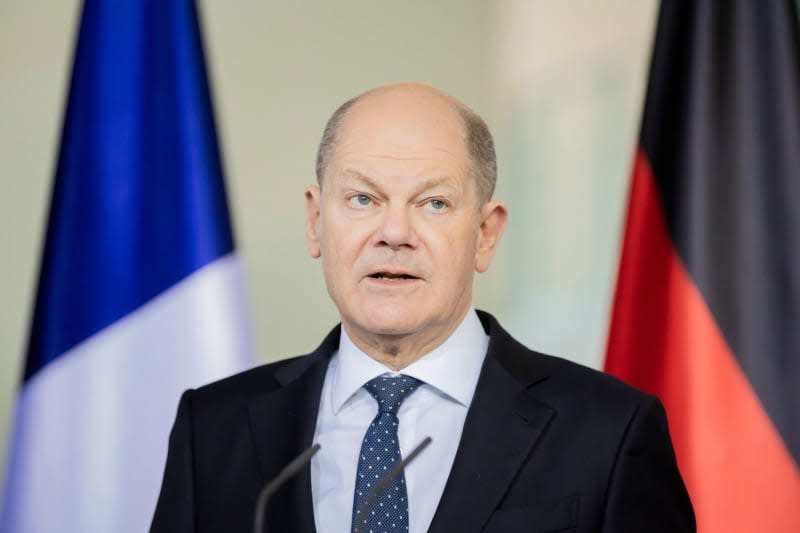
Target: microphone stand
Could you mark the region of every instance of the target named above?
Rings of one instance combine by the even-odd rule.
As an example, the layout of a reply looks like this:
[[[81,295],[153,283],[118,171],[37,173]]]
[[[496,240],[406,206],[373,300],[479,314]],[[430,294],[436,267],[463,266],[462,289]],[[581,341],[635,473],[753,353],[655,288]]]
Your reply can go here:
[[[267,504],[272,495],[288,480],[298,473],[311,459],[317,452],[320,448],[320,444],[315,444],[303,452],[282,469],[280,473],[263,487],[258,496],[254,513],[254,533],[264,533],[264,516]]]

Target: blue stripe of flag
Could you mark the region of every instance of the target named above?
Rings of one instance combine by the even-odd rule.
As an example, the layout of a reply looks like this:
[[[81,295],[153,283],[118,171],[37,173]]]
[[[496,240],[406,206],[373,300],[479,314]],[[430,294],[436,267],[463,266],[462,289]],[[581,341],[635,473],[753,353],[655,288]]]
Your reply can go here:
[[[52,360],[135,309],[201,267],[234,249],[196,8],[191,0],[142,0],[130,2],[86,0],[82,15],[50,212],[25,372],[26,380]]]

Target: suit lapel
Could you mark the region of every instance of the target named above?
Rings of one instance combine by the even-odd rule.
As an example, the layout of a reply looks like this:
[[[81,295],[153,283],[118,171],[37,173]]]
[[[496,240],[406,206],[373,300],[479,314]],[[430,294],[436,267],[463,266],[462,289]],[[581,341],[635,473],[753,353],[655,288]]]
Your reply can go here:
[[[461,440],[446,486],[429,531],[443,533],[453,531],[466,532],[479,531],[497,506],[554,414],[553,409],[533,398],[526,389],[547,377],[528,354],[526,349],[515,341],[488,315],[481,313],[481,318],[490,333],[490,344],[473,400],[466,418]]]
[[[548,376],[535,363],[529,351],[510,337],[489,314],[478,313],[490,335],[490,344],[473,401],[466,418],[461,440],[446,486],[430,528],[429,533],[468,532],[479,531],[498,504],[555,413],[551,407],[533,398],[528,389]],[[280,387],[252,398],[248,406],[250,421],[262,475],[266,484],[289,462],[312,444],[321,392],[329,359],[339,344],[339,327],[332,331],[315,352],[281,367],[274,375]],[[306,466],[283,490],[289,495],[289,508],[267,514],[270,531],[289,531],[301,533],[315,533],[310,474],[310,467]]]
[[[277,370],[274,376],[280,385],[277,389],[257,396],[248,403],[249,417],[261,472],[265,483],[271,479],[294,458],[312,445],[323,382],[330,357],[338,347],[339,329],[335,328],[317,350],[308,356],[297,359]],[[310,465],[306,465],[281,491],[288,496],[289,508],[274,509],[266,515],[270,531],[288,531],[306,533],[315,533],[310,473]]]

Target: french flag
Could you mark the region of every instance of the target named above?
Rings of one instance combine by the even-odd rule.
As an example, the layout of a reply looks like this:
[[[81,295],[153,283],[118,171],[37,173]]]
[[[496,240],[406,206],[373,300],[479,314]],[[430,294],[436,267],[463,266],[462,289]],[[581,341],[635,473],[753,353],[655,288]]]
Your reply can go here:
[[[157,500],[174,410],[182,391],[245,368],[252,363],[252,350],[241,269],[235,252],[196,9],[192,0],[145,0],[130,2],[86,0],[80,23],[25,368],[16,411],[0,523],[0,533],[146,532]]]

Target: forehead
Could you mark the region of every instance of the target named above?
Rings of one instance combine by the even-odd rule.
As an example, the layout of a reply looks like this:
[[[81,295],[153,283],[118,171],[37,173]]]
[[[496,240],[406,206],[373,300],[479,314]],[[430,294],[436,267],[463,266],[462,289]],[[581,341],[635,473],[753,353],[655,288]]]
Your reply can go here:
[[[354,105],[347,113],[339,128],[331,163],[341,171],[352,165],[366,165],[374,170],[357,168],[358,172],[370,173],[394,170],[405,173],[415,169],[429,173],[465,174],[469,164],[464,121],[454,106],[443,97],[436,94],[401,91],[386,94],[368,95]]]

